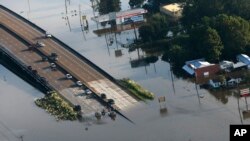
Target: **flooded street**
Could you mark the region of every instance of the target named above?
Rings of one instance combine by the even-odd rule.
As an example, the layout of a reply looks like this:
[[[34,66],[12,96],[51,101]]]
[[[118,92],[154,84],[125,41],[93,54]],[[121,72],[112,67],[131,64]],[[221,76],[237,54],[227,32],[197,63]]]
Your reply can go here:
[[[160,56],[156,63],[141,64],[135,65],[130,62],[146,54],[139,49],[139,57],[137,51],[129,52],[127,48],[122,48],[120,44],[116,42],[108,46],[106,39],[115,38],[114,34],[103,35],[99,37],[92,31],[102,27],[94,23],[90,18],[94,16],[90,0],[71,0],[65,8],[65,0],[33,0],[25,1],[13,0],[9,1],[5,0],[0,0],[0,3],[30,20],[64,42],[90,60],[117,79],[126,78],[132,79],[147,89],[155,93],[156,97],[154,101],[141,102],[140,106],[122,112],[134,122],[134,124],[119,116],[114,122],[108,118],[98,121],[93,117],[88,118],[83,122],[57,121],[43,110],[37,107],[34,103],[34,99],[43,96],[43,94],[0,65],[0,141],[6,141],[19,140],[22,135],[24,141],[94,141],[103,140],[126,141],[130,140],[143,141],[212,141],[229,141],[229,124],[250,124],[250,119],[243,119],[242,115],[242,111],[246,109],[245,98],[240,98],[238,103],[238,99],[232,95],[233,91],[219,92],[210,93],[206,90],[198,88],[198,94],[195,88],[195,84],[187,80],[174,76],[172,81],[169,63],[162,61]],[[135,37],[133,29],[116,35],[117,40],[123,43]],[[79,9],[81,9],[81,14],[87,17],[89,24],[89,31],[82,31],[80,26]],[[166,105],[159,105],[157,97],[166,96]],[[122,9],[128,9],[128,0],[122,0]],[[161,106],[167,106],[167,113],[160,112]],[[114,55],[117,50],[122,52],[121,56]],[[205,96],[202,98],[197,95]]]

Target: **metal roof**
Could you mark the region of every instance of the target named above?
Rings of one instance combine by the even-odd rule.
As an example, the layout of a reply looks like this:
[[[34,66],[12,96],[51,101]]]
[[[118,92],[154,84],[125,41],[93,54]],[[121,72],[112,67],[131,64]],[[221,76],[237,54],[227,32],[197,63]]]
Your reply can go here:
[[[238,54],[236,58],[239,59],[237,60],[244,63],[248,65],[250,65],[250,59],[248,55],[243,54],[239,54],[239,56]]]

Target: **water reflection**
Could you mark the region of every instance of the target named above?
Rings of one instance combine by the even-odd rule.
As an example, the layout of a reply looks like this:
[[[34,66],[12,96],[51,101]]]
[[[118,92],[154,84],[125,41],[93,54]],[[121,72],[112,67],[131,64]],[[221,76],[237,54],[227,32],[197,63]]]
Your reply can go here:
[[[136,59],[132,59],[130,60],[131,68],[134,68],[147,66],[152,63],[154,64],[155,63],[158,61],[158,57],[156,56],[144,56],[146,57],[142,56],[138,56],[138,58]]]

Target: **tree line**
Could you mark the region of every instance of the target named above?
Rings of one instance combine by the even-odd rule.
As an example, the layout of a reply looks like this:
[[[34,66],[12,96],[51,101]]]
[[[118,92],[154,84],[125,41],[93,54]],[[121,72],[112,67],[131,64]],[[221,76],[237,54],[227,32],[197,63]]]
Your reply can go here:
[[[184,62],[188,60],[200,58],[204,58],[209,61],[216,63],[223,59],[234,60],[236,55],[242,53],[250,54],[250,1],[248,0],[185,0],[186,3],[183,12],[183,16],[177,25],[179,34],[171,39],[170,38],[168,44],[168,49],[163,56],[163,59],[167,60],[171,60],[177,65],[183,65]],[[157,40],[167,39],[166,35],[168,31],[172,30],[171,24],[164,15],[156,14],[151,14],[147,23],[139,28],[139,34],[143,42],[151,42]],[[150,0],[157,3],[180,2],[177,0]]]

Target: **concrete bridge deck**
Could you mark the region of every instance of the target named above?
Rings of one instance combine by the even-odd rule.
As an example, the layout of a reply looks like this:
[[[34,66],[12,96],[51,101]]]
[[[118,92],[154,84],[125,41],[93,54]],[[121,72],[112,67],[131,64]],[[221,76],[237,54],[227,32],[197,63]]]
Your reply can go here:
[[[131,96],[114,82],[111,80],[104,74],[95,68],[94,68],[87,62],[80,58],[72,52],[65,48],[62,44],[58,43],[54,37],[50,38],[44,38],[45,34],[40,30],[27,21],[7,10],[2,6],[0,6],[0,24],[2,24],[25,40],[32,44],[34,44],[38,41],[45,43],[45,47],[38,48],[39,52],[47,56],[54,52],[57,53],[59,60],[55,63],[60,66],[64,70],[52,71],[49,67],[49,62],[41,62],[41,56],[39,53],[27,50],[30,48],[12,35],[3,29],[0,29],[0,45],[6,48],[16,56],[23,62],[29,66],[31,66],[38,71],[38,74],[46,78],[49,84],[53,86],[56,90],[73,104],[80,104],[83,110],[86,109],[89,109],[83,112],[87,113],[94,112],[103,108],[96,100],[82,96],[78,95],[84,92],[77,87],[74,87],[76,81],[65,79],[65,74],[69,73],[76,79],[81,81],[94,92],[98,94],[102,93],[106,94],[108,99],[114,99],[117,108],[123,110],[134,106],[137,102],[137,100]]]

